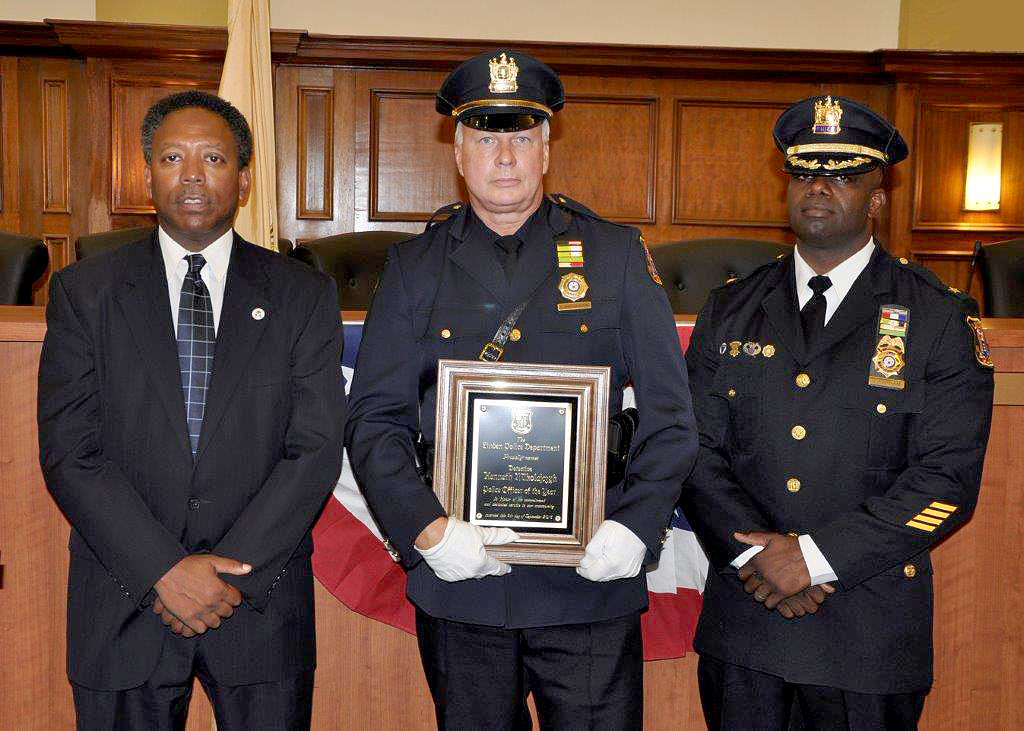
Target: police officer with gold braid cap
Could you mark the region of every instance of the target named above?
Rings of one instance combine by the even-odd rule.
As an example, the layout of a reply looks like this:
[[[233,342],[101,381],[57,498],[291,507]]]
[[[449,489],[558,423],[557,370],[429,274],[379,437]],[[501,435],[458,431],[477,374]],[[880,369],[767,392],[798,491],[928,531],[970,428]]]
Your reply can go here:
[[[968,520],[977,501],[992,408],[992,365],[974,301],[905,258],[892,258],[872,236],[887,197],[881,185],[886,168],[906,158],[907,148],[895,127],[866,107],[841,97],[824,96],[804,100],[785,110],[774,127],[790,178],[787,195],[790,224],[798,239],[793,254],[713,292],[697,320],[687,359],[701,443],[696,466],[683,488],[683,508],[711,563],[694,645],[700,656],[698,675],[705,716],[710,729],[914,729],[932,681],[932,567],[928,550]]]
[[[667,297],[638,230],[605,221],[564,195],[544,196],[543,181],[549,162],[549,118],[564,105],[564,92],[557,74],[536,59],[513,50],[499,48],[466,61],[445,80],[436,98],[439,113],[457,119],[453,158],[469,192],[469,203],[445,206],[421,235],[393,248],[367,318],[352,389],[346,439],[352,463],[372,511],[408,573],[408,595],[416,607],[421,656],[441,728],[530,728],[525,699],[531,691],[544,728],[639,729],[642,719],[642,658],[640,615],[648,603],[643,566],[656,558],[682,482],[696,454],[696,436],[685,370]],[[594,534],[578,567],[510,565],[488,556],[483,547],[517,539],[509,528],[481,526],[447,515],[417,468],[415,444],[422,442],[427,456],[434,441],[439,358],[610,366],[611,374],[610,415],[622,410],[623,387],[632,384],[640,413],[625,472],[606,487],[606,518]]]

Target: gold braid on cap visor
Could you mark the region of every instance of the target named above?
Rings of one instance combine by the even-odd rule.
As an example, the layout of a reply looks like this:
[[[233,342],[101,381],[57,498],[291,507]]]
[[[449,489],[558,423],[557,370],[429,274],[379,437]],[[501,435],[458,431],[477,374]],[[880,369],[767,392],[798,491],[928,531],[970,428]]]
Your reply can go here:
[[[552,117],[553,113],[549,107],[534,101],[517,99],[482,99],[465,103],[453,109],[451,116],[457,117],[467,111],[478,108],[499,108],[506,107],[535,109],[543,113],[548,117]]]
[[[866,155],[887,163],[887,155],[879,150],[861,145],[834,143],[810,143],[801,145],[791,146],[786,149],[786,155],[813,153],[839,153],[859,155]]]

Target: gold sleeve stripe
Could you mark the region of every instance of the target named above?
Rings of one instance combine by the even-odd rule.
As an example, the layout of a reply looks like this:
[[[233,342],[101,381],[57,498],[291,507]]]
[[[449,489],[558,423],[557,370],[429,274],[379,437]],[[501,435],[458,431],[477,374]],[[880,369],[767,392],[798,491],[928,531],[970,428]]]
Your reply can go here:
[[[935,527],[924,523],[920,523],[912,519],[906,523],[906,525],[912,527],[920,529],[929,532],[933,532],[935,529]]]
[[[921,512],[922,515],[928,515],[942,519],[948,518],[951,513],[940,511],[930,508],[924,508]]]
[[[942,524],[943,519],[939,519],[921,514],[917,514],[913,520],[919,521],[927,523],[938,526]]]
[[[931,502],[930,507],[940,510],[944,510],[950,512],[954,512],[958,507],[938,502]]]

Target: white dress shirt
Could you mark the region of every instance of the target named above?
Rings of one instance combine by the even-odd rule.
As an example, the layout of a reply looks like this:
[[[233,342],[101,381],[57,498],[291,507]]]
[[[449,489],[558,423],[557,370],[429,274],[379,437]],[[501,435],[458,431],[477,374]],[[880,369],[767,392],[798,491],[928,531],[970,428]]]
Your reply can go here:
[[[875,244],[872,237],[864,247],[825,274],[831,281],[831,287],[824,292],[826,303],[825,321],[826,325],[852,287],[854,282],[868,264],[875,249]],[[837,580],[837,576],[829,563],[808,533],[798,536],[799,546],[810,576],[811,586]],[[818,274],[801,257],[798,243],[794,251],[795,273],[798,302],[798,308],[802,309],[814,294],[807,282]],[[752,546],[737,557],[731,564],[738,569],[744,565],[764,547]]]
[[[233,230],[230,229],[200,252],[189,251],[176,242],[163,228],[158,227],[158,238],[166,275],[171,312],[175,335],[177,335],[178,318],[181,290],[184,279],[188,271],[188,264],[185,257],[193,253],[202,253],[206,262],[199,274],[210,293],[215,335],[218,329],[224,295],[227,272],[233,241]]]

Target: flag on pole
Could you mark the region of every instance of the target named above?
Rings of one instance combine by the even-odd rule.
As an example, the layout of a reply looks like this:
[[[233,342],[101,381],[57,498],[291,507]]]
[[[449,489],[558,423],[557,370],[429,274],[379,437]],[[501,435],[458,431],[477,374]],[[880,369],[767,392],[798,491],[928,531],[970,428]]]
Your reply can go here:
[[[248,201],[238,209],[234,228],[244,239],[273,250],[278,250],[277,220],[275,135],[270,44],[270,23],[269,0],[229,0],[228,44],[218,94],[239,109],[248,121],[253,134],[253,154],[251,164],[252,183]]]
[[[354,478],[346,452],[342,472],[335,489],[313,531],[314,549],[312,560],[314,574],[323,586],[353,611],[411,633],[415,634],[415,612],[405,595],[406,575],[402,567],[391,558]],[[671,529],[657,566],[647,572],[649,610],[642,617],[644,660],[654,660],[681,657],[692,650],[692,642],[702,603],[701,596],[708,570],[708,562],[681,512],[677,509],[671,521]],[[344,352],[342,369],[348,384],[351,380],[363,328],[361,319],[344,322]],[[692,331],[692,324],[679,324],[677,330],[681,346],[685,350]],[[631,389],[624,394],[623,407],[631,405]]]

